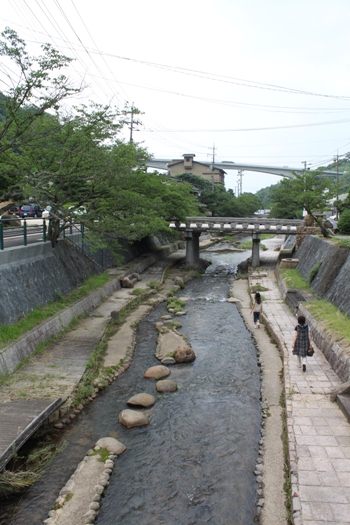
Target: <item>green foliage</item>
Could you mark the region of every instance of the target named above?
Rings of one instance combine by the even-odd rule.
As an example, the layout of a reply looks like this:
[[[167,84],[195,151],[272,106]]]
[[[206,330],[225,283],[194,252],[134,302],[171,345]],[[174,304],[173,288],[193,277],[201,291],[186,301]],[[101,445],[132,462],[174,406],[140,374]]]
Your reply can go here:
[[[63,450],[66,446],[66,440],[59,444],[55,443],[50,440],[46,440],[38,443],[35,448],[31,450],[27,457],[18,458],[17,454],[13,454],[15,459],[12,470],[5,469],[0,474],[0,493],[1,495],[21,492],[36,482],[42,475],[48,466]],[[17,467],[17,459],[20,459],[20,467]]]
[[[290,269],[284,268],[286,269],[280,269],[280,272],[282,276],[289,288],[303,290],[310,290],[309,284],[305,280],[297,269]]]
[[[62,298],[60,300],[56,299],[43,307],[37,307],[16,323],[9,325],[2,325],[0,328],[0,347],[18,339],[25,333],[33,328],[45,320],[59,312],[72,304],[92,291],[102,286],[112,278],[106,273],[98,276],[94,276],[87,279],[87,281],[73,292]]]
[[[239,243],[239,248],[244,249],[242,250],[247,250],[252,249],[253,243],[252,241],[245,241],[247,242],[243,242]],[[261,243],[259,243],[259,249],[266,251],[267,250],[266,246]]]
[[[337,244],[337,246],[346,248],[350,248],[350,239],[333,239],[335,238],[331,239]]]
[[[336,188],[333,181],[321,176],[321,172],[317,171],[312,172],[310,171],[299,175],[294,173],[295,179],[284,179],[272,189],[272,198],[273,204],[270,215],[271,217],[280,218],[301,218],[303,208],[310,215],[321,228],[324,235],[328,235],[322,227],[321,222],[317,215],[325,210],[329,204],[329,200],[336,194]]]
[[[320,262],[314,265],[310,270],[308,277],[308,282],[311,283],[314,279],[316,276],[322,263],[322,261],[320,261]]]
[[[184,173],[176,177],[191,184],[191,188],[195,187],[201,191],[198,197],[202,212],[209,213],[213,216],[220,217],[237,217],[250,216],[261,207],[261,203],[257,197],[250,193],[245,193],[236,198],[232,190],[226,190],[223,186],[218,184],[213,187],[211,183],[199,177],[189,173]]]
[[[318,299],[320,300],[313,302],[309,302],[305,304],[306,308],[311,312],[316,321],[322,322],[323,329],[335,335],[337,341],[341,341],[348,346],[350,345],[350,328],[349,317],[343,313],[331,303],[325,300]]]
[[[268,187],[260,189],[262,190],[257,191],[255,195],[259,200],[261,204],[261,209],[270,209],[272,205],[272,201],[271,194],[273,190],[276,185],[271,185]]]
[[[342,212],[338,221],[338,228],[341,234],[350,235],[350,209],[347,209]]]
[[[69,113],[60,112],[60,101],[77,90],[70,87],[67,78],[59,74],[60,70],[69,64],[70,58],[61,55],[48,45],[43,46],[43,56],[29,57],[25,43],[11,29],[5,29],[0,42],[0,54],[21,71],[18,84],[0,97],[0,189],[4,194],[1,200],[21,200],[30,198],[43,207],[51,206],[48,234],[48,239],[55,245],[59,236],[73,218],[75,209],[84,206],[87,212],[79,216],[79,221],[85,228],[85,238],[93,250],[100,248],[119,248],[118,238],[126,239],[129,243],[138,240],[152,233],[167,231],[170,219],[183,220],[188,215],[199,214],[197,202],[188,184],[179,183],[164,176],[146,173],[145,161],[149,158],[147,151],[134,143],[126,143],[117,136],[128,122],[131,110],[127,105],[122,110],[108,106],[94,104],[73,107]],[[131,108],[134,114],[140,113],[136,108]]]
[[[167,300],[167,307],[168,311],[169,309],[173,310],[173,313],[178,313],[176,312],[182,311],[186,303],[183,301],[174,296],[169,296]]]
[[[133,295],[134,295],[138,296],[143,294],[144,290],[140,288],[134,288],[134,290],[133,288],[131,292],[130,290],[130,294]]]
[[[33,143],[37,136],[32,124],[49,109],[57,110],[61,101],[68,96],[80,90],[71,87],[67,77],[59,72],[70,63],[71,59],[61,54],[49,44],[42,45],[42,54],[37,57],[30,56],[27,51],[25,42],[18,37],[17,33],[8,27],[1,33],[0,48],[0,55],[4,61],[9,61],[16,72],[12,77],[19,79],[9,89],[6,95],[1,97],[0,101],[1,113],[0,136],[0,154],[9,151],[19,150],[25,144]]]
[[[149,288],[150,288],[154,290],[159,290],[161,287],[162,286],[160,282],[153,280],[151,282],[150,280],[149,286],[148,284]]]

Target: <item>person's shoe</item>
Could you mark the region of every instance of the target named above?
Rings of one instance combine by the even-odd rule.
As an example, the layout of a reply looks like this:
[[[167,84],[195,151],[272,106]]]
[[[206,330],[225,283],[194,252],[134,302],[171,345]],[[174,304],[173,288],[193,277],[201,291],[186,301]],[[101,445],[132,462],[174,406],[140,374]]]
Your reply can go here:
[[[256,326],[255,324],[255,328],[258,328],[257,324]]]
[[[302,366],[303,372],[306,372],[306,366],[304,363]]]

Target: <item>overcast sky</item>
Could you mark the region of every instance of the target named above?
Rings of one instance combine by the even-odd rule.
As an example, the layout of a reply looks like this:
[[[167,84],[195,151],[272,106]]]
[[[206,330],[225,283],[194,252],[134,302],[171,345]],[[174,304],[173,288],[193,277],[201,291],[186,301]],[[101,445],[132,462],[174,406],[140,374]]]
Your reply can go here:
[[[172,3],[161,0],[113,0],[1,0],[1,30],[8,26],[15,30],[28,44],[32,53],[36,53],[38,43],[50,42],[63,53],[75,59],[70,68],[70,76],[76,84],[84,83],[85,88],[77,103],[92,101],[122,106],[128,101],[144,113],[134,133],[134,140],[141,143],[155,158],[176,159],[187,153],[194,153],[198,161],[214,160],[302,168],[305,162],[310,169],[329,164],[337,153],[341,156],[350,150],[350,0],[178,0]],[[244,171],[242,191],[253,192],[277,182],[279,177]],[[226,188],[237,189],[237,172],[231,171],[226,174]],[[6,91],[7,71],[0,67],[0,90]]]

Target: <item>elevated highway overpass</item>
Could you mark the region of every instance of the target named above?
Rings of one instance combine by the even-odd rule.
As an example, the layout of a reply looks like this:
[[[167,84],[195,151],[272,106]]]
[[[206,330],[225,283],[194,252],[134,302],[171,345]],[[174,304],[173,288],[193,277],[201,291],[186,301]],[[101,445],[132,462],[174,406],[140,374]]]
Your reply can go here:
[[[305,171],[304,169],[294,168],[285,166],[281,167],[275,166],[258,165],[229,162],[228,161],[222,162],[216,162],[213,164],[207,161],[197,161],[203,165],[208,166],[208,170],[213,166],[218,169],[227,170],[237,170],[235,171],[243,170],[256,172],[267,173],[288,178],[295,178],[295,174],[302,175]],[[172,159],[158,159],[154,158],[146,162],[147,167],[162,170],[168,170],[168,163],[172,162]],[[326,177],[335,178],[342,173],[326,170],[321,173],[319,177]]]

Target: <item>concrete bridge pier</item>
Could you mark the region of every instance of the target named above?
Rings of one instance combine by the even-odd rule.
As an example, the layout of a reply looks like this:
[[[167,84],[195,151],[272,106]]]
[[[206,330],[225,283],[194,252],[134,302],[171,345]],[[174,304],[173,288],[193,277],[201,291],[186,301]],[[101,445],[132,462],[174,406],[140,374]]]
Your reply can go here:
[[[199,247],[199,239],[201,232],[186,230],[184,234],[186,241],[186,264],[190,265],[194,265],[194,266],[199,264],[199,256],[200,252]]]
[[[252,267],[259,267],[260,265],[259,247],[260,241],[260,233],[253,232],[252,237],[252,244],[253,242],[252,249]]]

